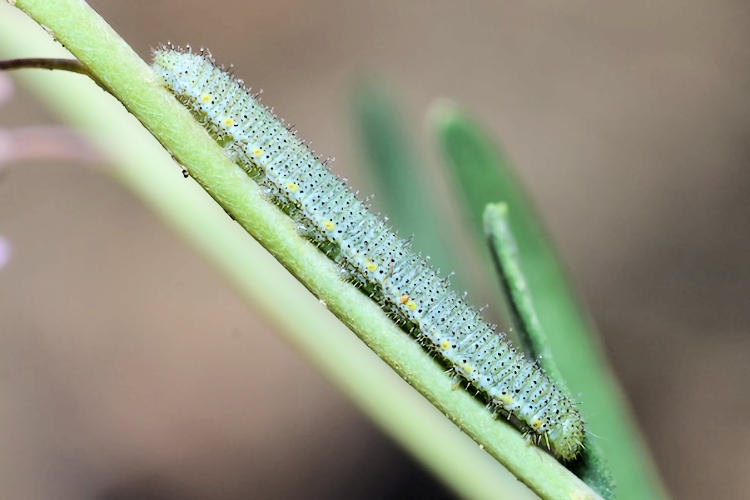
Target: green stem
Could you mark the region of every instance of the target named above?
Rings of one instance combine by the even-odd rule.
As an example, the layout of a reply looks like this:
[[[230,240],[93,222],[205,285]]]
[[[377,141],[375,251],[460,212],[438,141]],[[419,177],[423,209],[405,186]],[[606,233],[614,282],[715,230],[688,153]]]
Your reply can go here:
[[[341,280],[336,266],[297,233],[294,223],[274,206],[265,201],[259,189],[240,168],[232,163],[220,148],[181,105],[163,88],[151,70],[88,5],[79,0],[18,0],[16,5],[50,30],[165,147],[224,209],[233,218],[269,251],[374,351],[440,410],[538,494],[545,498],[569,498],[575,495],[596,497],[594,493],[553,459],[527,443],[517,431],[503,422],[494,420],[481,403],[466,391],[453,389],[450,378],[437,363],[400,329],[369,299],[352,286]],[[299,322],[305,318],[296,301],[270,287],[265,300],[284,309],[287,316]],[[320,354],[319,362],[348,364],[317,338],[307,338],[307,345]],[[244,255],[233,255],[230,274],[243,265]],[[351,390],[366,394],[377,389],[368,386],[359,386]],[[498,494],[502,496],[502,485],[498,485]]]

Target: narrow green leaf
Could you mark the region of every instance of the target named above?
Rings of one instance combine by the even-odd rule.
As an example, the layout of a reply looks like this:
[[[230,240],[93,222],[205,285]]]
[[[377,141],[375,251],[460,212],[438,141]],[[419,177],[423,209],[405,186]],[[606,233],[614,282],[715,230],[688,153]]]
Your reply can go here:
[[[548,340],[540,321],[533,303],[532,295],[520,265],[520,258],[516,241],[509,224],[508,215],[509,209],[507,203],[501,202],[487,205],[483,214],[484,232],[487,238],[505,296],[509,298],[510,309],[516,322],[522,331],[520,337],[525,344],[525,350],[531,354],[545,370],[548,375],[556,381],[565,385],[551,352]]]
[[[591,434],[597,437],[612,470],[619,493],[623,498],[653,499],[665,497],[664,492],[642,439],[618,385],[604,359],[588,316],[576,300],[575,294],[535,211],[522,186],[499,149],[477,124],[453,105],[443,102],[434,106],[430,115],[452,175],[463,196],[470,216],[477,230],[477,240],[483,240],[482,215],[485,205],[502,199],[510,209],[508,219],[517,243],[520,266],[533,293],[539,322],[548,335],[547,344],[569,389],[581,399],[581,409]]]
[[[451,250],[450,239],[444,237],[445,226],[439,215],[441,208],[434,195],[434,188],[418,159],[411,139],[395,103],[385,89],[372,82],[363,82],[355,89],[353,104],[355,126],[365,162],[375,182],[376,204],[387,213],[393,226],[403,235],[414,234],[414,248],[430,256],[433,264],[440,268],[458,271],[454,281],[457,287],[461,288],[461,273]]]
[[[572,397],[565,381],[560,373],[549,346],[549,342],[535,309],[533,298],[533,292],[528,285],[520,264],[517,244],[509,224],[508,205],[502,202],[487,205],[483,214],[484,229],[503,290],[508,300],[510,310],[518,327],[518,336],[525,345],[527,352],[536,359],[551,379]],[[604,497],[610,499],[616,498],[614,480],[598,441],[587,433],[584,443],[584,453],[571,467],[574,472]]]

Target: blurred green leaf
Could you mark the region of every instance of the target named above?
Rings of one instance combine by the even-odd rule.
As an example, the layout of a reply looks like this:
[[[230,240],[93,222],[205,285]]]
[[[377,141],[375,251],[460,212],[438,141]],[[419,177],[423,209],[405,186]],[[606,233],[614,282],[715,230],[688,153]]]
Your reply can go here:
[[[652,499],[665,496],[645,446],[618,385],[603,358],[589,317],[577,301],[574,292],[526,192],[501,151],[476,123],[450,103],[441,102],[433,106],[430,116],[448,165],[476,231],[477,241],[484,241],[482,222],[486,204],[502,200],[509,208],[508,221],[516,240],[520,265],[529,288],[534,293],[534,302],[541,328],[548,333],[547,346],[571,392],[581,398],[581,407],[589,432],[596,437],[609,463],[622,498]]]
[[[444,237],[445,221],[439,216],[441,208],[435,197],[435,190],[424,170],[418,161],[408,132],[392,98],[382,86],[372,82],[361,82],[354,91],[353,106],[358,137],[365,161],[375,182],[379,205],[389,217],[392,224],[402,235],[414,234],[414,248],[430,256],[432,263],[444,270],[459,270],[459,263],[453,254],[448,238]],[[452,279],[457,287],[462,288],[459,277]],[[458,271],[456,276],[464,274]]]

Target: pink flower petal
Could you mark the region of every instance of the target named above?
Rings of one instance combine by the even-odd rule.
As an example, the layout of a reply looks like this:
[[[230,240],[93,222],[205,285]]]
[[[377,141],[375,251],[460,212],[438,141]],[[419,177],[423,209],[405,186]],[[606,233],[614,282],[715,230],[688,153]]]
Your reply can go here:
[[[0,270],[10,261],[12,251],[10,243],[7,239],[0,235]]]

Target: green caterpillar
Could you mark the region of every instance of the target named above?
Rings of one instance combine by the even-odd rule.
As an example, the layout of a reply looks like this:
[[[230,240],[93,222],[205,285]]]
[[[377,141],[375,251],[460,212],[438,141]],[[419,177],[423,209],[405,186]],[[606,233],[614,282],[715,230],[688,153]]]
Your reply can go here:
[[[537,443],[562,460],[573,460],[582,448],[584,425],[576,406],[552,383],[534,361],[528,359],[482,319],[479,313],[454,292],[422,256],[413,251],[408,241],[398,237],[386,221],[370,212],[341,179],[334,175],[287,126],[245,89],[243,83],[217,66],[209,54],[170,47],[155,50],[154,69],[167,87],[197,118],[233,160],[261,186],[268,198],[298,222],[299,230],[340,266],[345,274],[428,349],[481,394],[491,411],[503,414]]]

